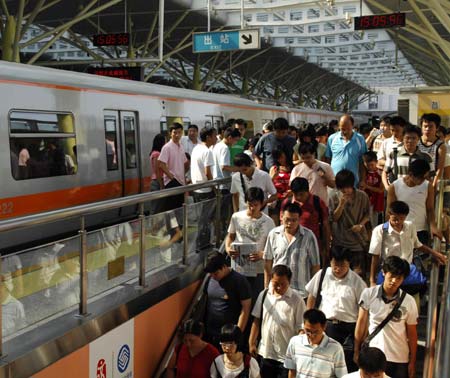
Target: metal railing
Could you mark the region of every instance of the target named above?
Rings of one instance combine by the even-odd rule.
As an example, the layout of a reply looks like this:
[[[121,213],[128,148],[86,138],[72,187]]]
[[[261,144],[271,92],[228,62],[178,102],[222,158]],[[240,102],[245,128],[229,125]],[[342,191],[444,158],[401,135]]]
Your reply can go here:
[[[79,218],[80,224],[78,233],[80,250],[79,259],[80,270],[79,275],[80,282],[79,305],[79,317],[88,315],[87,303],[88,299],[88,254],[86,222],[86,217],[94,214],[129,206],[138,205],[139,210],[134,221],[138,221],[139,237],[139,268],[139,286],[145,287],[146,266],[145,259],[145,220],[144,205],[149,202],[187,193],[198,189],[211,188],[216,192],[217,203],[215,216],[218,223],[220,215],[221,193],[220,186],[231,182],[230,178],[215,180],[204,183],[190,185],[153,192],[144,193],[125,197],[67,208],[0,221],[0,233],[16,230],[22,230],[34,226],[70,219]],[[188,216],[189,206],[184,202],[183,207],[183,226],[182,230],[184,243],[182,261],[185,265],[188,252]],[[3,352],[3,334],[0,326],[0,357]],[[0,325],[2,320],[2,311],[0,305]],[[216,242],[220,243],[220,236],[216,237]],[[1,281],[0,285],[5,285]],[[216,235],[220,233],[217,230]]]
[[[424,378],[439,377],[446,377],[450,375],[436,375],[436,371],[440,369],[436,359],[437,347],[436,349],[438,326],[438,318],[439,320],[439,327],[442,328],[442,307],[448,306],[448,301],[442,303],[440,316],[438,317],[439,283],[439,266],[436,262],[432,262],[431,268],[429,286],[429,294],[427,312],[426,335],[426,340],[425,359],[423,375]],[[450,191],[450,180],[439,180],[438,193],[436,197],[435,209],[436,225],[439,230],[442,226],[442,217],[444,201],[444,194]],[[433,249],[441,252],[441,240],[435,236],[433,239]],[[443,295],[441,301],[447,300]],[[447,360],[447,370],[448,368],[448,358]]]

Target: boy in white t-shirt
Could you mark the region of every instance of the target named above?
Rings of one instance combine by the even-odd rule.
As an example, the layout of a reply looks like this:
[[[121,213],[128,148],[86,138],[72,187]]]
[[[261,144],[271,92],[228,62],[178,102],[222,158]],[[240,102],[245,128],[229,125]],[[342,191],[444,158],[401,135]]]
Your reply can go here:
[[[359,370],[344,376],[343,378],[390,378],[384,373],[386,366],[386,357],[384,353],[378,348],[369,347],[362,350],[359,355],[358,362]]]
[[[255,302],[257,297],[264,287],[264,265],[263,254],[268,234],[275,226],[273,219],[261,211],[264,201],[264,193],[262,189],[258,187],[252,187],[246,191],[247,209],[233,214],[231,218],[225,243],[226,252],[232,257],[235,262],[239,263],[239,253],[234,246],[232,242],[254,243],[256,248],[254,252],[248,255],[249,264],[238,264],[235,269],[240,273],[246,276],[252,288],[252,294],[253,302]]]
[[[413,260],[413,250],[416,249],[424,253],[431,254],[440,264],[445,264],[447,260],[446,256],[430,248],[419,241],[414,224],[405,220],[409,212],[409,208],[408,204],[402,201],[395,201],[389,204],[388,212],[389,220],[385,223],[376,227],[373,231],[369,248],[369,252],[372,256],[370,274],[370,280],[371,286],[375,286],[380,260],[394,255],[403,258],[411,264]]]
[[[412,296],[403,292],[400,287],[404,280],[409,275],[410,267],[407,261],[397,256],[390,256],[385,260],[382,268],[385,278],[383,284],[366,289],[362,293],[359,303],[360,307],[355,331],[354,356],[354,361],[358,361],[360,349],[367,333],[370,340],[369,346],[379,348],[385,353],[387,361],[386,372],[389,376],[397,378],[410,378],[415,376],[415,371],[417,348],[417,325],[418,311],[416,303]],[[398,302],[402,302],[394,313],[392,318],[377,334],[373,333],[395,308]]]

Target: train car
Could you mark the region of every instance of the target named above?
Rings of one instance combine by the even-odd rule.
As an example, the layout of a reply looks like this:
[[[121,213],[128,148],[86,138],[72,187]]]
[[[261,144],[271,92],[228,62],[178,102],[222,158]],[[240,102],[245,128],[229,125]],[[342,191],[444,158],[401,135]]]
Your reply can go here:
[[[182,123],[187,128],[190,123],[200,126],[218,126],[230,118],[241,118],[247,121],[252,132],[261,130],[264,123],[278,117],[286,117],[292,122],[327,122],[338,117],[339,113],[309,109],[295,109],[261,104],[234,96],[215,94],[52,69],[5,62],[0,62],[0,117],[1,121],[0,136],[4,147],[0,149],[0,220],[134,194],[149,190],[150,176],[149,154],[154,136],[176,121]],[[2,250],[34,239],[36,234],[29,238],[19,235],[5,237],[1,235]],[[68,228],[64,225],[55,225],[51,233],[61,233]],[[106,222],[112,214],[108,214],[105,219],[96,218],[91,224]],[[41,230],[37,233],[42,238],[48,233]]]

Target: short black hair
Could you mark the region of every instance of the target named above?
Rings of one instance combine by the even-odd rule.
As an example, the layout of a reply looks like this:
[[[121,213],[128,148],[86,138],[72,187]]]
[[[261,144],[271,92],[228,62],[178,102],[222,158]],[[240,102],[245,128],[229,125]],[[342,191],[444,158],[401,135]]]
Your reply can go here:
[[[275,119],[273,123],[273,129],[276,130],[288,130],[289,126],[289,125],[288,121],[284,118],[280,118],[282,117]]]
[[[298,133],[298,130],[295,126],[291,125],[288,127],[289,132],[290,131],[296,131],[294,132]]]
[[[301,143],[298,150],[299,155],[302,155],[310,153],[315,156],[317,151],[317,149],[315,145],[311,143]]]
[[[393,201],[389,206],[388,211],[390,214],[403,215],[408,215],[409,213],[409,207],[407,203],[403,201]]]
[[[246,128],[247,128],[247,124],[245,120],[241,119],[236,119],[234,122],[234,124],[242,125]]]
[[[215,132],[216,134],[216,130],[214,128],[208,127],[203,127],[200,132],[200,139],[202,142],[206,142],[207,137],[212,136],[213,136]]]
[[[236,128],[227,127],[223,133],[223,138],[227,138],[229,137],[236,138],[240,138],[241,136],[239,130],[235,129]]]
[[[282,155],[283,154],[287,157],[286,153],[280,148],[275,148],[271,153],[273,160],[276,163],[278,163],[278,160]]]
[[[264,192],[261,188],[257,187],[250,187],[246,192],[246,198],[247,202],[253,202],[257,201],[263,203],[265,199]]]
[[[302,213],[302,210],[300,206],[296,203],[291,203],[291,202],[285,205],[283,212],[286,212],[299,214],[300,217]]]
[[[303,316],[304,324],[307,320],[310,324],[318,324],[325,325],[326,323],[326,317],[324,313],[320,310],[313,308],[306,311],[305,312]]]
[[[279,264],[281,265],[277,265],[273,266],[271,273],[271,277],[273,277],[274,275],[281,276],[279,277],[283,276],[287,277],[290,283],[292,276],[292,272],[290,268],[288,266]]]
[[[249,138],[248,143],[249,146],[256,147],[256,146],[260,139],[260,137],[256,136],[252,136],[254,137]]]
[[[216,252],[209,257],[205,267],[204,270],[207,273],[213,273],[219,270],[228,265],[225,255],[217,252]]]
[[[386,362],[387,364],[386,357],[384,352],[377,348],[373,347],[369,347],[365,348],[362,348],[359,355],[358,360],[358,367],[366,373],[373,374],[381,371],[385,373],[386,367]]]
[[[408,262],[405,260],[397,256],[388,256],[384,261],[382,267],[383,272],[386,273],[390,273],[395,276],[402,276],[405,278],[409,275],[410,271],[410,267]]]
[[[407,124],[406,120],[402,117],[398,116],[394,116],[396,117],[392,117],[391,120],[390,125],[395,126],[405,127]]]
[[[352,252],[347,248],[340,246],[333,246],[331,249],[331,259],[333,259],[337,262],[343,262],[345,261],[350,262],[352,258]]]
[[[188,130],[190,129],[194,129],[198,131],[199,129],[197,125],[193,124],[189,124],[188,129]]]
[[[374,161],[377,161],[377,154],[373,151],[369,151],[363,154],[363,160],[366,164],[367,163]]]
[[[169,133],[173,132],[171,131],[182,129],[183,131],[183,125],[182,125],[179,123],[178,122],[174,122],[169,128]]]
[[[409,174],[414,177],[419,178],[424,178],[426,174],[430,171],[430,165],[427,160],[421,159],[417,159],[413,161],[412,161],[409,166],[408,173]]]
[[[239,167],[250,167],[253,165],[253,161],[252,160],[247,154],[243,153],[238,153],[234,158],[234,166]]]
[[[273,121],[269,120],[271,121],[266,122],[263,126],[262,129],[268,131],[273,131]]]
[[[309,192],[309,184],[308,180],[303,177],[297,177],[293,179],[290,185],[290,188],[293,193],[296,193]]]
[[[391,123],[391,118],[389,117],[383,117],[380,121],[380,123],[383,122],[388,125],[392,124]]]
[[[184,322],[182,331],[183,335],[190,334],[192,334],[198,336],[202,336],[204,333],[204,324],[201,322],[194,319],[189,319]]]
[[[225,343],[229,342],[233,342],[237,344],[237,349],[239,352],[242,348],[242,342],[243,336],[242,332],[238,326],[234,324],[230,323],[229,324],[225,324],[221,329],[220,338],[220,342],[224,342]]]
[[[355,181],[355,176],[352,171],[345,169],[343,169],[336,174],[335,179],[336,188],[338,189],[342,189],[350,187],[354,187]]]
[[[404,129],[404,134],[402,135],[409,134],[416,134],[418,137],[419,139],[422,135],[422,132],[420,128],[414,125],[407,125]]]
[[[318,136],[324,136],[328,135],[328,131],[329,131],[327,126],[323,125],[321,126],[317,129],[316,134]]]
[[[438,114],[434,113],[426,113],[424,114],[423,114],[420,120],[421,125],[422,124],[424,120],[430,122],[434,122],[437,128],[438,127],[439,127],[441,122],[441,118]]]

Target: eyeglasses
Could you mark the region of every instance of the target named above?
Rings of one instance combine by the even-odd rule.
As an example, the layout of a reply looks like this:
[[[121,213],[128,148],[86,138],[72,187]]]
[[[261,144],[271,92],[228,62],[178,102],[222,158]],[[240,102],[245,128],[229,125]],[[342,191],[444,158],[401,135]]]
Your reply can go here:
[[[221,347],[224,348],[230,348],[234,346],[236,344],[233,342],[220,342]]]
[[[311,331],[312,330],[307,330],[305,329],[304,331],[306,335],[311,336],[316,336],[318,335],[323,331],[319,330]]]

